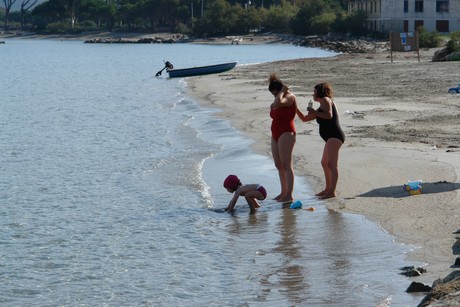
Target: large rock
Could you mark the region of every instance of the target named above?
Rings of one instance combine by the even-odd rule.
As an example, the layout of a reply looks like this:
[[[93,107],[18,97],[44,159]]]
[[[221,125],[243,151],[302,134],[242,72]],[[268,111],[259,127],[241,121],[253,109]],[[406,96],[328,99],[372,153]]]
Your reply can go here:
[[[447,48],[443,48],[435,52],[435,53],[432,58],[433,63],[434,62],[449,61],[459,61],[460,59],[460,51],[456,51],[451,53],[448,52]]]
[[[407,293],[424,292],[428,292],[432,289],[431,287],[426,285],[422,283],[416,282],[412,282],[408,288],[406,290]]]
[[[417,307],[436,306],[460,306],[460,271],[454,271],[443,279],[436,280],[433,284],[431,291],[425,297]]]

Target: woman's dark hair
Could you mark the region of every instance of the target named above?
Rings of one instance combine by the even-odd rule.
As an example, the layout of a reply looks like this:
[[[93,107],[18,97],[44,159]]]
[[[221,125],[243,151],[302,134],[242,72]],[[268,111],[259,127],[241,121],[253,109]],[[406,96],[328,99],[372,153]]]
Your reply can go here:
[[[326,97],[333,98],[333,94],[332,87],[329,83],[325,82],[324,83],[320,83],[315,86],[314,89],[316,89],[318,98],[319,97],[322,98]]]
[[[282,81],[277,77],[276,73],[272,72],[269,78],[269,86],[268,88],[271,93],[274,90],[281,91],[284,85]]]

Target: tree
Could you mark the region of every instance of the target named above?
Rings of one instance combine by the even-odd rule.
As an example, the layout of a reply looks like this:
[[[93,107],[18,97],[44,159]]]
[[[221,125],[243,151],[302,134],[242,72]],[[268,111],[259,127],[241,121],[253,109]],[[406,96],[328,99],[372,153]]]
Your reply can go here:
[[[21,28],[24,28],[25,24],[25,18],[27,11],[33,7],[37,2],[39,0],[23,0],[21,4],[20,15],[21,24]]]
[[[326,1],[322,0],[310,0],[310,1],[305,3],[305,4],[291,20],[291,26],[294,34],[302,35],[323,34],[329,30],[330,22],[331,20],[335,19],[335,14],[331,16],[331,7]],[[325,29],[321,27],[327,27]],[[327,14],[329,15],[322,15]]]
[[[298,8],[290,4],[289,2],[281,1],[281,5],[274,5],[269,8],[265,23],[265,28],[268,30],[273,31],[290,32],[291,29],[290,24],[291,19],[298,13]]]
[[[116,10],[115,5],[111,3],[107,3],[102,0],[87,0],[80,10],[81,13],[80,16],[83,17],[83,20],[90,20],[95,22],[98,28],[102,27],[102,25],[104,22],[109,30],[112,28]]]
[[[66,13],[65,9],[60,1],[56,0],[50,0],[37,5],[32,11],[32,15],[34,18],[34,23],[38,30],[45,30],[51,22],[60,22],[64,21],[66,17]]]
[[[332,26],[332,30],[337,33],[352,34],[350,35],[357,36],[364,35],[368,33],[366,26],[367,17],[367,13],[363,11],[359,11],[349,14],[348,13],[340,15]]]
[[[17,0],[3,0],[3,1],[5,8],[5,12],[4,27],[6,31],[9,27],[9,20],[11,9],[13,5]]]
[[[229,24],[227,20],[228,14],[230,7],[229,3],[224,0],[216,0],[209,5],[204,13],[204,16],[196,22],[195,28],[194,32],[200,35],[206,34],[209,35],[223,35],[228,33],[229,29]]]
[[[63,6],[65,9],[70,20],[71,25],[71,29],[74,29],[77,21],[78,12],[84,2],[84,0],[63,0]]]
[[[331,30],[331,26],[334,22],[336,18],[336,15],[332,12],[325,12],[312,18],[310,24],[310,31],[315,34],[318,35],[324,35],[330,32]]]

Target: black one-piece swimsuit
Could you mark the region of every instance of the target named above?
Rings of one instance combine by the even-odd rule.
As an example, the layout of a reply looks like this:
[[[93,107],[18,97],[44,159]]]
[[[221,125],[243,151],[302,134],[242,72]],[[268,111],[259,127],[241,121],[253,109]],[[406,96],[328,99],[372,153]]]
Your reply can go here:
[[[319,125],[319,133],[323,140],[327,142],[328,139],[332,138],[336,138],[340,140],[344,143],[345,139],[345,135],[341,127],[339,122],[338,113],[336,108],[335,103],[332,102],[332,111],[333,115],[331,119],[324,119],[317,117],[316,120]],[[318,107],[317,112],[325,112]]]

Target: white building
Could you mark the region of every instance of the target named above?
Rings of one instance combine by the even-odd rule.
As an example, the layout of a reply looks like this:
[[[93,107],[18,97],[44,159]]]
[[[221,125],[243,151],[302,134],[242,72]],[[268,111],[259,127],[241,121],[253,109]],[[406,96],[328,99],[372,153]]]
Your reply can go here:
[[[456,31],[460,31],[460,0],[350,0],[348,7],[348,12],[365,11],[368,15],[368,28],[374,31],[386,33],[391,31],[398,32],[414,32],[419,26],[423,26],[427,31],[431,32],[436,31],[440,33],[447,33]]]

